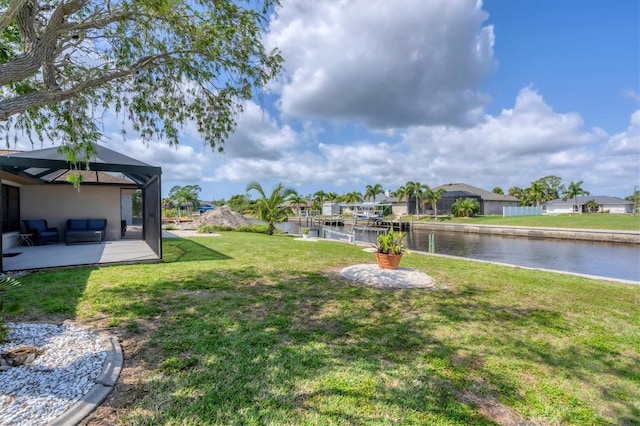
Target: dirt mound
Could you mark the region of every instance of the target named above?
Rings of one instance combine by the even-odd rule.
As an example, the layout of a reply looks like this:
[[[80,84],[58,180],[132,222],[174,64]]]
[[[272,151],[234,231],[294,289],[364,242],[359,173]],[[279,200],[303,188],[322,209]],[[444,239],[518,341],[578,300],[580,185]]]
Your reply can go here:
[[[206,212],[193,222],[196,227],[208,224],[234,227],[243,226],[249,226],[250,222],[244,217],[227,206],[218,207],[213,210]]]

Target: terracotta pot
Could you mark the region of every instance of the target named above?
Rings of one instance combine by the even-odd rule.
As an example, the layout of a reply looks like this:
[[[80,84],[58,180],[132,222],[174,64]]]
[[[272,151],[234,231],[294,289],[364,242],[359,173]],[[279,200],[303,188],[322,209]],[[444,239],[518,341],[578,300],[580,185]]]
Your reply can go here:
[[[378,265],[381,269],[397,269],[402,257],[402,254],[396,254],[398,255],[390,254],[385,254],[376,252],[377,261]]]

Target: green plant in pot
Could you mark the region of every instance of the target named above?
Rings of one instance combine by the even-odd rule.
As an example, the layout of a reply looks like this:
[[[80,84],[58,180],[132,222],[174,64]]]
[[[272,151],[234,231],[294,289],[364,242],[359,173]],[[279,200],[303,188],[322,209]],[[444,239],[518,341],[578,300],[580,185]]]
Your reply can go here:
[[[309,236],[309,229],[308,227],[304,227],[303,226],[302,231],[303,238],[308,238]]]
[[[404,239],[406,235],[405,233],[398,231],[398,232],[391,230],[377,236],[375,247],[376,249],[376,255],[378,264],[381,269],[397,269],[403,254],[406,251]]]

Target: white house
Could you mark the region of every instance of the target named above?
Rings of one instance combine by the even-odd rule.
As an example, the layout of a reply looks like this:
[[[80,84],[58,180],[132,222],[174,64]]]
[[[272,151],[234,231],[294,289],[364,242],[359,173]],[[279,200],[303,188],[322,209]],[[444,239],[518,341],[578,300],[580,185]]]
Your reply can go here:
[[[605,212],[615,214],[633,213],[633,209],[634,203],[617,197],[603,196],[577,196],[577,202],[573,199],[566,199],[568,200],[558,199],[552,200],[543,205],[543,210],[547,214],[564,214],[588,212],[586,205],[590,200],[594,200],[598,204],[598,208],[597,212]]]

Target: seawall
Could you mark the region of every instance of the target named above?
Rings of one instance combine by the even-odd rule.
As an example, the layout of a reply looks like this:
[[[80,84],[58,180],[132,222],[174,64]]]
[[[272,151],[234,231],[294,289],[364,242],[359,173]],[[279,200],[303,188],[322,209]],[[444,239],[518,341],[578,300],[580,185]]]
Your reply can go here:
[[[532,227],[510,226],[451,224],[439,223],[417,222],[413,222],[414,229],[429,230],[444,232],[456,232],[486,234],[500,235],[517,237],[540,238],[586,241],[635,244],[640,245],[640,232],[628,231],[603,230],[565,228],[552,228]]]

